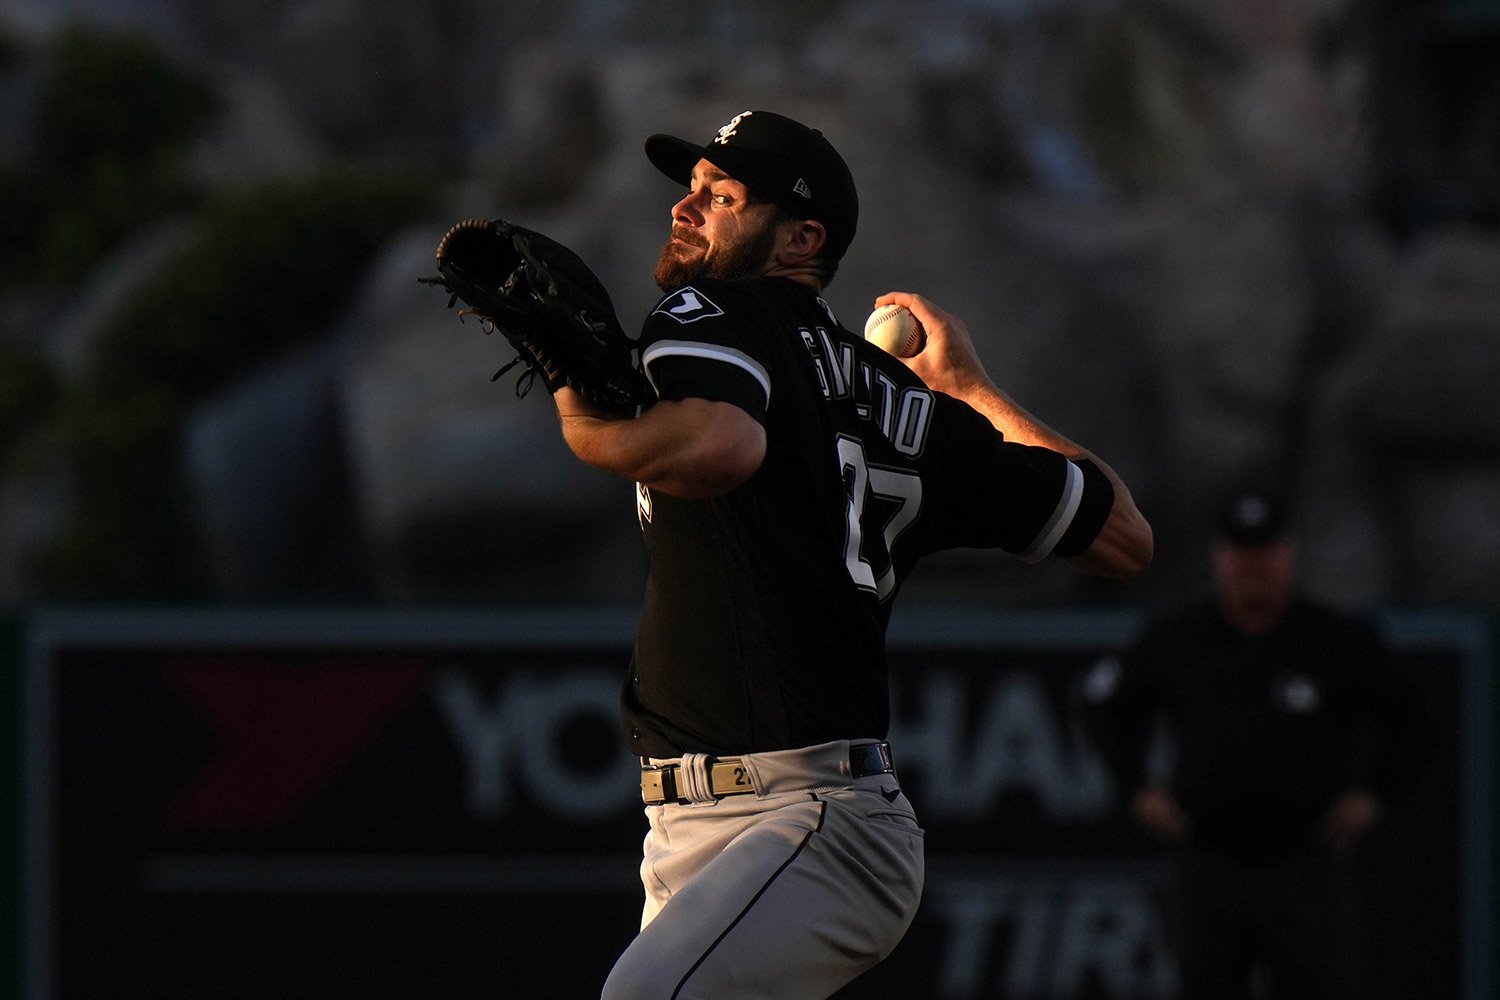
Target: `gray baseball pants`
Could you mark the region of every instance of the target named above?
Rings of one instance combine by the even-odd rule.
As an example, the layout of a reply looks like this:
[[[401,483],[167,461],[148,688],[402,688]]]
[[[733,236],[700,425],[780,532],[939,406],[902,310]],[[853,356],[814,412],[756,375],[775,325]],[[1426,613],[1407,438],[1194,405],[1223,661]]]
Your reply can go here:
[[[689,803],[646,806],[649,823],[641,872],[646,897],[641,932],[618,960],[603,989],[602,1000],[823,1000],[887,956],[903,936],[915,915],[924,879],[923,832],[892,773],[849,778],[849,740],[742,757],[755,793]],[[703,766],[700,758],[651,762]]]

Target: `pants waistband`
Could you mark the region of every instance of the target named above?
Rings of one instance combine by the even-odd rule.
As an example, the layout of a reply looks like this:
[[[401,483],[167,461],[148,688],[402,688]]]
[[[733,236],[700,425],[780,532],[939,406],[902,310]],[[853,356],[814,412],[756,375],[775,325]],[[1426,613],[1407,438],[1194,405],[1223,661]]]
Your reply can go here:
[[[802,788],[834,786],[872,775],[895,772],[889,742],[866,740],[862,741],[840,741],[804,748],[721,758],[702,754],[687,754],[670,762],[647,762],[642,767],[642,797],[646,805],[702,803],[733,795],[766,794]]]

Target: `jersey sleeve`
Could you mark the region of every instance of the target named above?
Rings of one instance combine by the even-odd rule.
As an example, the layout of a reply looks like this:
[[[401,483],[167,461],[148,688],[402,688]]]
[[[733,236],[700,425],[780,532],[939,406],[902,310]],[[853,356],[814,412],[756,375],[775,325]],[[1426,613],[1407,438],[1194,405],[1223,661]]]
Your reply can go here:
[[[937,393],[940,433],[936,435],[936,468],[943,485],[932,493],[941,499],[928,540],[931,550],[956,547],[997,547],[1027,562],[1038,562],[1050,555],[1073,556],[1085,551],[1102,529],[1113,503],[1113,486],[1092,462],[1074,462],[1053,450],[1007,441],[981,414],[957,399]]]
[[[645,373],[660,400],[698,398],[735,404],[763,424],[771,395],[770,370],[762,334],[745,311],[734,309],[734,297],[717,288],[686,286],[670,293],[657,304],[644,325],[641,341],[641,358]]]

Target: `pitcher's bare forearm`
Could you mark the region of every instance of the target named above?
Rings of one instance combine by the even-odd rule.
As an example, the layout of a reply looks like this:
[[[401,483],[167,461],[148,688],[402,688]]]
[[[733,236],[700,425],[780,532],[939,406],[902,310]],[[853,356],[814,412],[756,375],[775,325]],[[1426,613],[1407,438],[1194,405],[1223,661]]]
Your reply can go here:
[[[1133,576],[1150,564],[1154,551],[1153,533],[1122,479],[1106,462],[1041,421],[996,386],[981,363],[965,322],[922,297],[911,293],[893,292],[877,298],[876,305],[899,304],[911,310],[923,325],[926,336],[923,350],[903,361],[931,387],[965,401],[983,416],[1011,442],[1048,448],[1075,460],[1089,460],[1112,482],[1114,499],[1108,521],[1088,550],[1067,560],[1075,569],[1094,575],[1118,578]]]

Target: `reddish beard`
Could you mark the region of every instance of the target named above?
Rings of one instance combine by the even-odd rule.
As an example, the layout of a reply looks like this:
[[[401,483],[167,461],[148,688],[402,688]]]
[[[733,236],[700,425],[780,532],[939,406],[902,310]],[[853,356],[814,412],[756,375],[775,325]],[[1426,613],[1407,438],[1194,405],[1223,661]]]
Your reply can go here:
[[[707,241],[688,228],[674,226],[671,237],[662,247],[654,272],[655,281],[664,292],[688,283],[701,274],[709,248]]]
[[[723,242],[713,245],[691,229],[674,225],[672,236],[662,248],[654,272],[656,283],[665,292],[682,286],[700,278],[734,279],[759,276],[765,272],[770,264],[777,234],[774,226],[768,225],[733,242]]]

